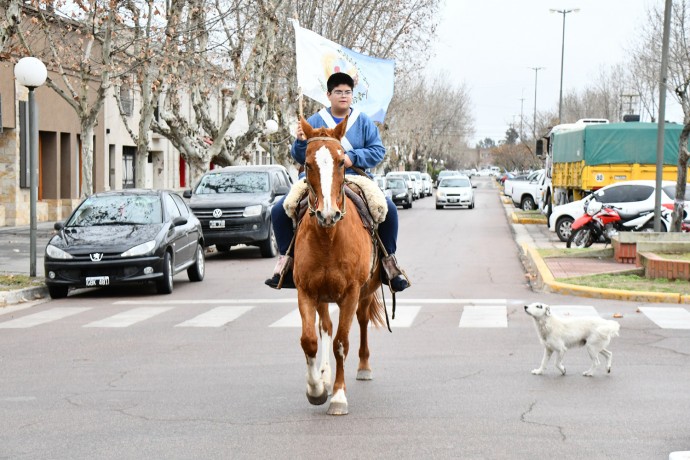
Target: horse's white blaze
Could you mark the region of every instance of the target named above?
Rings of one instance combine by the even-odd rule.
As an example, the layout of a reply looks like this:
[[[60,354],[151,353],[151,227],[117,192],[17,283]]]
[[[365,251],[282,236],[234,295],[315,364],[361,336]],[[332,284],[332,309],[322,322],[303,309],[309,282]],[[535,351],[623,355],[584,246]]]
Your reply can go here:
[[[327,215],[330,211],[332,205],[331,200],[331,192],[333,180],[334,164],[331,153],[326,146],[322,146],[316,153],[316,162],[319,168],[321,184],[321,189],[323,197],[323,210]]]
[[[330,351],[332,340],[331,336],[322,331],[321,341],[322,347],[322,358],[320,370],[323,383],[325,384],[329,394],[332,392],[331,374],[330,355]]]
[[[331,399],[331,404],[334,403],[342,403],[347,404],[347,399],[345,393],[343,389],[338,389],[334,394]]]
[[[316,365],[316,358],[307,358],[307,372],[306,376],[307,382],[307,393],[312,396],[320,396],[323,392],[323,383],[320,372]]]

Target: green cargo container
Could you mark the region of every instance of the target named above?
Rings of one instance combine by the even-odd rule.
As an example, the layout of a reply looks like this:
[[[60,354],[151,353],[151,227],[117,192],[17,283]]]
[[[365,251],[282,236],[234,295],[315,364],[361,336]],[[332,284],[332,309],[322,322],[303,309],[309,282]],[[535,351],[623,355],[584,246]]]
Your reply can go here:
[[[553,137],[553,163],[580,162],[584,160],[586,166],[614,164],[656,164],[657,136],[657,123],[632,122],[630,123],[619,123],[586,125],[581,129],[564,131],[555,133]],[[666,123],[664,140],[664,165],[677,165],[679,141],[682,125]]]

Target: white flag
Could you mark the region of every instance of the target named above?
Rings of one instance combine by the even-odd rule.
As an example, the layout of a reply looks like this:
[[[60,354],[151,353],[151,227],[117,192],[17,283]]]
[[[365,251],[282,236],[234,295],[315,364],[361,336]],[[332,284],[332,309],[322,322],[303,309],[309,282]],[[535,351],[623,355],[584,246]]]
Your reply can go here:
[[[349,74],[355,82],[353,93],[353,106],[370,117],[374,121],[383,122],[389,104],[393,95],[395,61],[375,58],[354,52],[311,31],[300,27],[297,21],[293,20],[296,42],[297,79],[303,94],[329,107],[330,103],[326,96],[327,89],[326,82],[329,76],[337,71]]]

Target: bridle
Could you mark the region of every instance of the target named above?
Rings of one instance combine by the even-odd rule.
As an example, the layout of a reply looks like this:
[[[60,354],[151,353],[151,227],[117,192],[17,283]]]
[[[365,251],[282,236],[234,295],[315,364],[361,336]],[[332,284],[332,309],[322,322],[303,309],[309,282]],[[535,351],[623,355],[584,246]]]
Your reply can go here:
[[[309,181],[307,173],[305,176],[305,181],[309,191],[307,198],[307,202],[309,214],[311,216],[315,215],[317,211],[315,206],[318,206],[318,199],[315,191]],[[346,212],[346,197],[344,187],[345,189],[345,181],[343,180],[340,193],[341,200],[341,204],[340,208],[341,212],[341,218],[345,216]],[[307,139],[307,144],[316,141],[335,142],[342,147],[339,139],[327,136],[319,136]],[[314,197],[314,201],[312,204],[312,195]]]

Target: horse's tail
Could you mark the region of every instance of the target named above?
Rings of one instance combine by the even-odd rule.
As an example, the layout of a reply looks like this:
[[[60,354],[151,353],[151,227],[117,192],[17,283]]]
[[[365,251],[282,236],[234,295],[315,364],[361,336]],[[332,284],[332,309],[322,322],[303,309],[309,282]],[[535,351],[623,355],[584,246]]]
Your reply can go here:
[[[386,314],[385,307],[377,291],[372,294],[368,307],[367,315],[369,320],[373,326],[377,328],[386,326]]]

